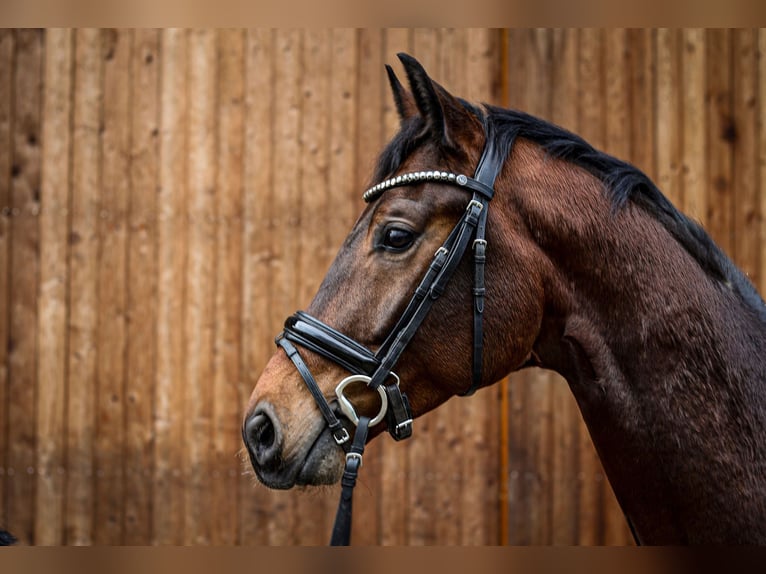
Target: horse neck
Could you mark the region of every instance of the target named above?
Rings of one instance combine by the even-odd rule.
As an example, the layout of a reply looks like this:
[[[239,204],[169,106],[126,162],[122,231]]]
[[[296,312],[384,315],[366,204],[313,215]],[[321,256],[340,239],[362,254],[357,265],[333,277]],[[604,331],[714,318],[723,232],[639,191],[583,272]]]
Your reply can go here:
[[[618,500],[642,541],[669,543],[714,540],[766,541],[766,451],[762,437],[766,431],[766,366],[762,350],[766,345],[766,328],[738,294],[707,276],[700,266],[657,221],[639,207],[628,206],[615,215],[602,186],[589,175],[558,162],[548,162],[546,177],[521,174],[512,185],[530,192],[516,194],[519,209],[548,262],[545,317],[534,351],[543,366],[560,372],[569,383]]]

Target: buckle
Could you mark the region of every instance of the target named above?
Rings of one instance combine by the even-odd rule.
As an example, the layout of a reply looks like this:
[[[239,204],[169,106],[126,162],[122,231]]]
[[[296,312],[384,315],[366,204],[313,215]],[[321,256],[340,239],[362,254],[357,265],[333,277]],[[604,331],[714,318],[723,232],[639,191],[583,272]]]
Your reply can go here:
[[[358,461],[358,468],[361,468],[363,465],[363,458],[361,454],[356,452],[349,452],[347,453],[346,454],[346,465],[348,465],[349,461],[355,459],[359,460]]]
[[[470,212],[472,207],[476,207],[480,213],[483,210],[484,206],[480,201],[473,199],[471,199],[471,200],[467,206],[466,210]]]
[[[347,442],[350,438],[348,431],[343,427],[341,427],[340,432],[340,436],[334,433],[333,434],[336,444],[342,445]]]
[[[475,249],[477,245],[481,245],[484,247],[488,246],[487,245],[487,241],[484,239],[475,239],[472,244],[472,248]]]

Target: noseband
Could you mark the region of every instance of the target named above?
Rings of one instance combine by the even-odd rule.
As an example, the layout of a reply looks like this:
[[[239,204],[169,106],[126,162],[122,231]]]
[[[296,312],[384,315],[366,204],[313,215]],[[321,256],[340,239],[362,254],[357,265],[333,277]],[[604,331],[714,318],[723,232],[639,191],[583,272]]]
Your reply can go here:
[[[321,321],[301,311],[297,312],[286,320],[283,331],[276,339],[276,344],[284,350],[297,369],[315,400],[336,442],[346,453],[346,463],[342,481],[342,493],[331,541],[331,545],[348,545],[350,538],[352,492],[361,463],[368,428],[385,419],[388,431],[397,442],[412,435],[412,415],[406,395],[400,391],[398,376],[393,372],[394,366],[422,323],[431,307],[444,291],[470,243],[474,252],[473,318],[473,354],[471,386],[461,395],[472,395],[482,383],[483,329],[482,321],[485,297],[484,274],[487,242],[485,236],[489,202],[494,194],[494,182],[505,160],[494,144],[489,124],[487,128],[487,142],[473,178],[444,171],[426,171],[405,173],[379,183],[365,192],[363,198],[368,204],[389,189],[431,181],[463,188],[473,194],[464,214],[455,226],[442,246],[437,250],[427,271],[396,325],[375,353]],[[295,345],[306,348],[341,366],[352,374],[337,385],[335,392],[340,410],[357,428],[353,440],[326,399]],[[382,407],[376,417],[357,416],[353,406],[343,393],[348,384],[360,382],[379,393]]]

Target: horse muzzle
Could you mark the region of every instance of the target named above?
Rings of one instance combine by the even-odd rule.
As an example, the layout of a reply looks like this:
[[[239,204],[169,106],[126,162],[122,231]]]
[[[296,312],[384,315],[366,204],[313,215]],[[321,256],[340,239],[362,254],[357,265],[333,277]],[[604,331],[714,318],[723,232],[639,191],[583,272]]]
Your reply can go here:
[[[338,447],[332,435],[324,425],[319,426],[314,438],[305,448],[287,449],[285,428],[268,402],[260,402],[245,420],[242,427],[242,435],[252,467],[259,481],[268,487],[274,489],[289,489],[296,486],[333,484],[339,480],[342,470],[342,451]],[[286,454],[291,449],[291,454]]]

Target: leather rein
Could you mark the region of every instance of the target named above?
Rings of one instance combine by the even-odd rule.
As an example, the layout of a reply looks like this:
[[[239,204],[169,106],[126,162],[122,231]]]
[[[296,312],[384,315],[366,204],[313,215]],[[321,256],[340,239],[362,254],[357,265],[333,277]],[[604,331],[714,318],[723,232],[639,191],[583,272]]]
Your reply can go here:
[[[461,396],[472,395],[482,383],[483,331],[483,317],[485,298],[484,272],[487,242],[485,236],[489,203],[494,194],[494,183],[506,158],[496,149],[487,124],[487,142],[473,178],[444,171],[425,171],[405,173],[386,180],[367,190],[363,197],[366,202],[372,202],[389,189],[431,181],[459,187],[471,192],[472,196],[463,215],[440,248],[436,252],[428,269],[400,318],[377,352],[373,353],[361,344],[300,310],[286,320],[283,332],[274,340],[286,353],[297,369],[316,402],[336,442],[347,453],[344,471],[341,481],[342,489],[330,545],[348,545],[350,541],[353,490],[362,459],[369,428],[385,419],[388,431],[397,442],[412,435],[412,415],[406,395],[400,389],[398,376],[393,372],[393,368],[437,299],[441,296],[468,247],[472,244],[474,267],[473,302],[473,356],[471,385]],[[352,439],[321,390],[295,345],[317,353],[353,373],[337,385],[335,393],[340,411],[357,428]],[[363,383],[380,394],[381,409],[375,417],[357,416],[353,406],[344,394],[344,388],[353,383]]]

